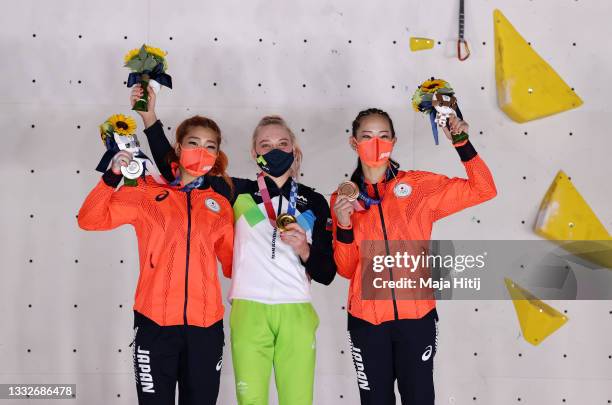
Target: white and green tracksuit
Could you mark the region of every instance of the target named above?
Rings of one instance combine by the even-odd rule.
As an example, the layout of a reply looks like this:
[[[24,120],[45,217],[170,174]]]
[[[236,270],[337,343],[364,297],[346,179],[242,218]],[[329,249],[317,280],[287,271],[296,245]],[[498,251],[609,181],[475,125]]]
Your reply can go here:
[[[311,303],[310,279],[326,284],[330,284],[335,275],[335,265],[333,260],[331,231],[326,229],[330,216],[329,207],[324,197],[299,183],[296,215],[298,223],[306,232],[311,249],[308,261],[303,263],[290,246],[282,242],[267,217],[256,181],[234,179],[238,195],[234,203],[235,231],[232,283],[229,295],[232,305],[230,318],[232,354],[238,403],[242,405],[267,405],[270,374],[273,368],[280,405],[311,405],[313,400],[313,389],[316,352],[316,331],[319,319]],[[280,190],[271,179],[265,178],[274,209],[278,213],[286,212],[290,189],[290,179]]]

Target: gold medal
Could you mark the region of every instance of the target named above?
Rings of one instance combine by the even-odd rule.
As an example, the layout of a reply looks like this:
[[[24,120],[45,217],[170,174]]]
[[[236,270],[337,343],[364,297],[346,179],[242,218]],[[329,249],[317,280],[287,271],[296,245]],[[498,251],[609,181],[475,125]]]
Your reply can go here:
[[[350,181],[346,181],[340,184],[337,191],[338,195],[346,196],[349,201],[356,201],[359,195],[359,189],[356,183]]]
[[[297,222],[296,218],[292,215],[285,213],[283,213],[277,217],[276,222],[277,228],[281,231],[285,231],[287,230],[286,226],[292,223],[296,223]]]

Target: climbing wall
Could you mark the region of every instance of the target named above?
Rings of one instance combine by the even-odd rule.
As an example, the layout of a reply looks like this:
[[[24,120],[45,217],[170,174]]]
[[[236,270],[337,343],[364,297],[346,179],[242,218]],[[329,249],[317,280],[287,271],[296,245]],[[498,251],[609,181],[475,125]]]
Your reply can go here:
[[[0,383],[76,383],[78,404],[134,404],[136,396],[131,362],[132,306],[138,268],[135,234],[129,226],[103,233],[80,231],[75,218],[82,201],[100,177],[94,169],[103,150],[97,126],[112,113],[129,113],[126,69],[122,67],[124,53],[145,43],[167,50],[174,89],[161,89],[157,110],[171,140],[178,122],[196,113],[214,118],[223,129],[231,175],[254,178],[256,166],[250,159],[250,135],[260,116],[275,113],[285,117],[296,133],[305,155],[300,181],[327,195],[353,170],[356,158],[347,141],[352,119],[365,107],[385,108],[393,117],[399,138],[393,155],[405,169],[422,169],[459,177],[465,175],[457,155],[445,141],[435,147],[427,118],[412,111],[409,100],[417,84],[431,76],[446,78],[454,87],[474,145],[493,172],[499,193],[496,199],[437,222],[433,239],[540,239],[532,230],[541,199],[558,171],[562,168],[606,227],[612,229],[609,113],[607,76],[612,69],[612,54],[607,50],[612,3],[607,0],[466,0],[466,36],[473,55],[463,63],[456,59],[458,1],[391,0],[383,2],[344,0],[249,1],[73,0],[3,0],[0,29],[0,125],[5,129],[0,153],[1,251],[0,284]],[[435,360],[437,404],[609,404],[612,400],[612,304],[608,301],[558,301],[549,303],[569,318],[568,323],[536,347],[523,340],[512,301],[440,301],[439,350]],[[497,107],[492,10],[499,8],[520,33],[584,101],[582,107],[519,125]],[[330,287],[313,286],[314,304],[320,316],[315,405],[358,404],[358,392],[345,330],[347,282],[338,277]],[[235,404],[232,368],[227,344],[219,404]],[[434,38],[434,49],[412,53],[408,47],[410,36]],[[38,403],[34,399],[1,403]],[[277,404],[273,387],[270,403]]]

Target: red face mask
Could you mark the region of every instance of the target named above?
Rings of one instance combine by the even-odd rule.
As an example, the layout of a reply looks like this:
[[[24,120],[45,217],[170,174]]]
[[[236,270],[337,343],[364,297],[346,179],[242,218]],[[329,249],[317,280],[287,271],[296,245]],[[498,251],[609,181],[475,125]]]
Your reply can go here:
[[[393,148],[393,142],[376,137],[371,138],[371,139],[357,143],[357,152],[363,164],[372,167],[379,167],[386,164],[390,157],[391,152]]]
[[[199,177],[205,174],[211,170],[215,163],[217,156],[209,151],[207,148],[202,147],[183,149],[181,151],[179,163],[190,175]]]

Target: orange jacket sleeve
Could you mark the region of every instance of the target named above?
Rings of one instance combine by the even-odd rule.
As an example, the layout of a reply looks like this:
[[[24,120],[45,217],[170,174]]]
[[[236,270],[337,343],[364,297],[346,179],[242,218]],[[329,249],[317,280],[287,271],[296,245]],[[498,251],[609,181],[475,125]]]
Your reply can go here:
[[[332,194],[330,203],[333,229],[333,244],[334,260],[336,264],[338,274],[347,279],[352,279],[359,264],[359,253],[356,242],[354,240],[353,229],[345,229],[338,226],[337,220],[333,208],[336,198],[336,194]]]
[[[216,254],[221,264],[223,273],[226,278],[232,278],[233,245],[234,236],[233,219],[233,212],[230,207],[229,210],[231,216],[221,230],[220,236],[215,243],[215,248]]]
[[[463,162],[467,175],[467,179],[457,177],[449,178],[443,175],[431,173],[430,178],[432,193],[428,197],[428,205],[431,210],[432,216],[432,220],[435,221],[462,210],[493,198],[497,195],[496,187],[491,173],[488,167],[482,159],[474,151],[474,155],[468,160]]]
[[[130,224],[134,225],[137,221],[142,193],[142,186],[139,181],[139,186],[123,186],[116,190],[112,185],[108,185],[102,178],[86,198],[78,214],[78,223],[81,228],[85,230],[110,230],[124,224]]]

